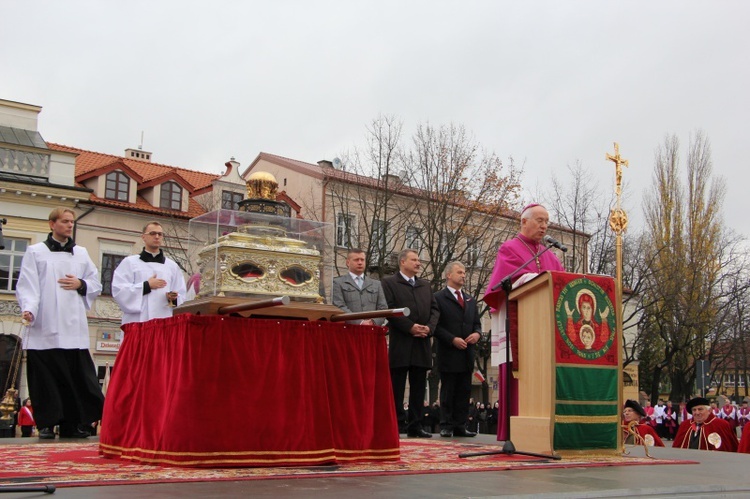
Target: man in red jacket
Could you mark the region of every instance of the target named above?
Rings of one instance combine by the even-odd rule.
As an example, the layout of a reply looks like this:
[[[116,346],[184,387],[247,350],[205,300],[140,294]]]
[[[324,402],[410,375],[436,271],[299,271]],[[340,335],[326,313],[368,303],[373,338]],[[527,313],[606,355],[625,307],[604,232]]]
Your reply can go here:
[[[730,424],[714,415],[708,400],[702,397],[697,397],[690,400],[685,408],[693,414],[693,421],[686,421],[681,424],[672,446],[678,448],[735,452],[739,444]]]
[[[623,414],[624,423],[623,428],[625,432],[624,439],[624,444],[631,444],[640,445],[645,443],[646,446],[664,447],[664,443],[653,428],[647,424],[640,421],[646,417],[646,413],[642,406],[637,402],[633,400],[627,400],[624,405]],[[637,437],[633,432],[637,433]]]

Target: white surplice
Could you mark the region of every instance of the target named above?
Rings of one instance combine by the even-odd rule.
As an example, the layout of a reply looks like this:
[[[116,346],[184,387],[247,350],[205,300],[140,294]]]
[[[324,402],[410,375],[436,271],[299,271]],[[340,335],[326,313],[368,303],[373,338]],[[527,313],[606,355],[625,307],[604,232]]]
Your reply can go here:
[[[151,262],[145,262],[140,259],[140,255],[133,255],[124,259],[115,270],[112,283],[112,296],[123,312],[122,324],[134,322],[144,322],[151,319],[171,317],[174,309],[168,305],[167,293],[173,291],[178,293],[177,305],[185,301],[186,289],[185,281],[179,266],[172,260],[165,257],[165,263]],[[144,282],[155,275],[159,278],[164,280],[168,283],[164,288],[153,289],[147,294],[143,294]]]
[[[506,353],[506,343],[507,338],[506,329],[506,315],[505,300],[503,300],[499,309],[495,310],[491,310],[491,359],[492,365],[499,365],[507,362]],[[538,275],[538,273],[525,273],[513,283],[512,288],[513,290],[529,281]],[[510,355],[512,361],[512,352],[508,350]]]
[[[53,253],[44,243],[40,243],[29,246],[23,257],[16,293],[21,311],[31,312],[34,317],[24,341],[24,349],[43,350],[58,348],[65,349],[90,349],[89,331],[86,314],[102,289],[97,269],[85,248],[76,245],[71,253],[62,251]],[[67,275],[72,275],[85,281],[87,288],[85,296],[81,296],[76,290],[64,290],[57,281]]]

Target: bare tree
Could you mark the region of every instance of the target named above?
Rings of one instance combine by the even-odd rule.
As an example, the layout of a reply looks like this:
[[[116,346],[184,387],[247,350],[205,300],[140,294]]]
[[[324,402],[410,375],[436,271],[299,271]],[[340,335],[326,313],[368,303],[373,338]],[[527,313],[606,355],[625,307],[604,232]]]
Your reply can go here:
[[[599,184],[590,180],[592,176],[589,171],[584,168],[579,161],[573,166],[568,165],[568,182],[564,183],[556,174],[552,174],[552,184],[551,193],[544,197],[550,199],[549,206],[552,217],[559,224],[571,230],[572,243],[570,249],[571,255],[565,255],[572,259],[572,265],[565,270],[601,274],[615,275],[615,235],[609,227],[609,213],[614,204],[614,194],[603,196]],[[588,242],[588,252],[580,250]],[[584,260],[588,253],[588,261]]]
[[[366,128],[366,137],[364,149],[355,148],[352,154],[343,154],[342,172],[331,171],[327,187],[331,206],[336,218],[336,246],[345,248],[359,247],[366,252],[370,270],[380,278],[396,269],[398,264],[394,260],[394,252],[398,250],[408,226],[408,221],[404,214],[413,210],[417,201],[416,193],[407,183],[403,160],[402,143],[402,122],[393,116],[382,115],[372,120]]]
[[[495,153],[484,151],[462,126],[452,124],[443,126],[420,125],[412,138],[414,147],[405,161],[408,168],[410,183],[424,193],[418,207],[408,218],[410,225],[420,231],[424,254],[429,263],[422,276],[432,281],[434,290],[441,288],[444,282],[444,269],[450,261],[459,260],[466,264],[470,283],[474,290],[484,290],[495,261],[488,261],[480,256],[490,253],[516,229],[508,217],[509,209],[518,203],[521,171],[515,167],[512,158],[506,166]]]

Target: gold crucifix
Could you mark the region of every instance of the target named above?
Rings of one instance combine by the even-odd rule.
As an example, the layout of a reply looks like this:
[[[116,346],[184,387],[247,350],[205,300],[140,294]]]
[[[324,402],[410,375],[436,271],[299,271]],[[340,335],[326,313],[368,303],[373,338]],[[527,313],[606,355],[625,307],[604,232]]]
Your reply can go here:
[[[615,155],[613,156],[608,153],[606,155],[606,160],[614,161],[616,169],[616,193],[618,200],[618,207],[620,203],[621,192],[622,172],[622,165],[628,167],[628,160],[622,159],[620,155],[619,148],[619,144],[614,142]]]

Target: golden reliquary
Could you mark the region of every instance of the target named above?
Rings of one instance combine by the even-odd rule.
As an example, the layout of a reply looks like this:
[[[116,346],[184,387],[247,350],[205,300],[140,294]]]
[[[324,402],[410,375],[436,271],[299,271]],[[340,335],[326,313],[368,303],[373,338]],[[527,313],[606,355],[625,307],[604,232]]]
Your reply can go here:
[[[322,303],[323,299],[320,294],[321,252],[326,239],[323,230],[329,225],[303,219],[291,218],[289,205],[275,199],[278,184],[271,174],[264,172],[256,172],[247,179],[248,199],[239,202],[239,211],[219,210],[192,219],[190,223],[191,239],[205,242],[197,251],[201,277],[198,296],[246,296],[263,297],[288,296],[292,300]]]

